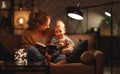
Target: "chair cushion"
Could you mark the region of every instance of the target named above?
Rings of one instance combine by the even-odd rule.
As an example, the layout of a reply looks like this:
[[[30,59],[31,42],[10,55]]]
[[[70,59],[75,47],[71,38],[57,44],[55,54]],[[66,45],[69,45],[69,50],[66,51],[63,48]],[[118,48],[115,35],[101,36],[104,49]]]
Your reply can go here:
[[[84,51],[80,57],[80,61],[84,64],[91,65],[95,64],[95,58],[93,54],[91,54],[93,53],[89,51],[85,51],[85,53]]]
[[[74,47],[72,52],[67,59],[66,59],[68,63],[71,63],[80,62],[80,56],[81,56],[83,52],[87,51],[88,45],[88,40],[79,40],[78,42]]]
[[[78,43],[80,44],[80,48],[85,50],[83,51],[86,51],[88,48],[88,40],[85,40],[79,39]]]

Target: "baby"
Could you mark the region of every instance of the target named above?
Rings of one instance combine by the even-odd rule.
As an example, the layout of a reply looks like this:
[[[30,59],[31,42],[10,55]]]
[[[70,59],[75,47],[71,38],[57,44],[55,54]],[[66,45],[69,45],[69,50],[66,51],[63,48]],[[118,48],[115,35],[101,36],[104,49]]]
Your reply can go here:
[[[65,59],[65,57],[69,55],[72,51],[73,49],[74,43],[66,34],[65,36],[66,30],[65,25],[61,20],[57,20],[55,24],[54,30],[55,34],[55,35],[52,39],[50,44],[55,45],[57,46],[58,50],[57,52],[56,50],[56,52],[52,54],[52,60],[54,57],[54,61],[55,59],[58,61],[59,61],[63,59]]]
[[[55,35],[52,40],[51,43],[52,44],[57,46],[57,48],[61,50],[63,54],[70,54],[72,51],[74,44],[74,43],[66,34],[65,36],[66,31],[65,24],[64,25],[63,21],[59,20],[57,20],[55,24],[54,30],[55,34]]]

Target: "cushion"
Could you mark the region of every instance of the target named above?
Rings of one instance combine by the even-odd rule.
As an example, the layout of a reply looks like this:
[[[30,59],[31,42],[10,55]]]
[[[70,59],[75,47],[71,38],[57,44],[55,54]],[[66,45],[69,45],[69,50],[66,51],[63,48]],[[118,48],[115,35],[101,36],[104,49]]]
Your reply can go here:
[[[67,59],[68,64],[69,63],[80,62],[80,57],[83,52],[87,51],[88,45],[88,40],[79,40],[78,42],[74,47],[72,52]]]
[[[83,52],[87,50],[88,48],[88,40],[83,40],[79,39],[78,44],[77,42],[76,46],[81,48],[82,50],[80,51],[84,51]]]
[[[93,52],[87,51],[86,51],[83,53],[82,54],[80,57],[80,61],[84,64],[91,65],[95,64],[95,58],[93,54],[91,53]]]

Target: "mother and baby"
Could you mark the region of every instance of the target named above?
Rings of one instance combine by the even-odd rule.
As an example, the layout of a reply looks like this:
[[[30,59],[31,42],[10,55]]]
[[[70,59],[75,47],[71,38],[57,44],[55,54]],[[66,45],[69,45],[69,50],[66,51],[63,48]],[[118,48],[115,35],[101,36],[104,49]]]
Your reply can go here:
[[[28,51],[28,59],[32,61],[40,61],[46,63],[62,64],[69,63],[80,62],[80,58],[79,58],[83,51],[80,50],[85,50],[80,48],[80,44],[79,42],[75,45],[73,41],[65,34],[66,32],[65,24],[60,20],[56,20],[54,28],[54,29],[53,31],[50,27],[51,18],[47,13],[43,11],[38,11],[40,12],[30,13],[28,20],[28,23],[29,27],[24,31],[21,37],[21,41],[22,45],[21,47],[27,49]],[[37,42],[39,42],[43,44],[49,44],[56,45],[58,49],[53,53],[51,54],[47,53],[49,52],[43,53],[43,48],[37,47]]]

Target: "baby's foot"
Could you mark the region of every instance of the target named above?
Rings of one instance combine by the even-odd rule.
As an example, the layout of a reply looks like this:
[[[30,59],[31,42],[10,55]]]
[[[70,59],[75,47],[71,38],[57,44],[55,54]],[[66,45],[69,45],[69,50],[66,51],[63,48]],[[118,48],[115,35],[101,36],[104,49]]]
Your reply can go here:
[[[52,57],[51,57],[50,53],[49,55],[47,51],[45,54],[45,55],[49,62],[50,62]]]
[[[58,65],[63,64],[67,64],[66,60],[61,60],[60,62],[56,63]]]

